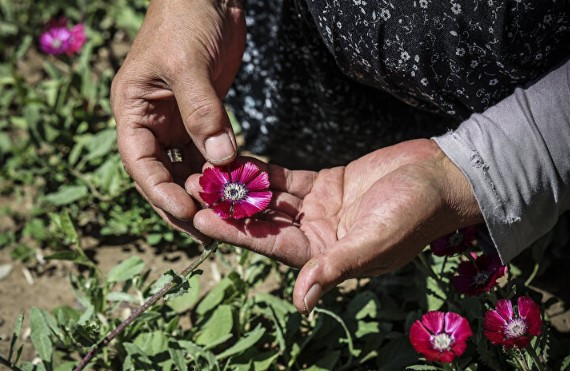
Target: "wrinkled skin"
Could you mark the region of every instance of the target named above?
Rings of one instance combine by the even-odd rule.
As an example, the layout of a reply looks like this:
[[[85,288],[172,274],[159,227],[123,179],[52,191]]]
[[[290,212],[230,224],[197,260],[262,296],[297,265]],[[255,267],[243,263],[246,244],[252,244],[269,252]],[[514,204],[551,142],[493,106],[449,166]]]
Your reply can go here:
[[[297,280],[294,292],[294,303],[301,312],[310,311],[324,292],[348,278],[381,274],[397,269],[408,262],[434,239],[459,228],[481,222],[482,218],[469,184],[459,169],[444,155],[435,142],[428,140],[415,140],[378,150],[352,162],[348,166],[322,170],[318,172],[304,171],[292,171],[273,165],[257,164],[268,172],[274,195],[267,212],[247,220],[222,220],[210,209],[199,211],[194,218],[194,224],[199,231],[213,238],[247,248],[290,265],[302,268]],[[199,200],[199,174],[188,178],[186,189]],[[308,291],[316,284],[311,294],[306,298]]]
[[[213,238],[239,245],[301,269],[294,291],[294,303],[301,312],[309,312],[324,292],[347,278],[388,272],[405,264],[433,239],[460,227],[481,222],[481,215],[466,179],[433,142],[428,140],[411,141],[376,151],[346,166],[314,172],[289,170],[273,165],[258,164],[269,172],[274,196],[268,211],[253,218],[239,221],[223,221],[209,209],[201,210],[189,194],[199,201],[199,173],[204,166],[229,164],[236,157],[236,143],[228,118],[221,103],[235,76],[243,55],[246,31],[243,10],[239,1],[193,0],[153,0],[132,49],[113,82],[110,99],[117,124],[118,144],[125,168],[134,180],[138,190],[173,227],[186,232],[202,242]],[[168,148],[181,148],[184,162],[171,164],[166,153]]]
[[[239,1],[227,2],[212,0],[152,0],[143,24],[123,65],[113,81],[111,95],[111,101],[117,125],[118,145],[125,169],[134,180],[138,190],[153,206],[161,216],[177,229],[184,230],[203,242],[208,238],[196,231],[191,222],[197,208],[195,203],[182,187],[185,181],[192,173],[199,172],[205,160],[217,164],[226,164],[232,161],[236,154],[235,138],[221,100],[227,93],[241,62],[245,45],[246,32],[244,14]],[[171,164],[166,153],[169,148],[182,148],[184,162]]]

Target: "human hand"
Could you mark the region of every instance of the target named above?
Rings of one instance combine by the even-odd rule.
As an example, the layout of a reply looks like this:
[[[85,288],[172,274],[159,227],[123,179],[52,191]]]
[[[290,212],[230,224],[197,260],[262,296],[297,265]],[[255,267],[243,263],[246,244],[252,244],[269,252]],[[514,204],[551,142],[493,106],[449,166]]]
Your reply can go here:
[[[153,206],[161,216],[175,228],[186,231],[198,239],[205,240],[205,236],[195,230],[191,221],[198,208],[182,186],[190,174],[201,171],[204,160],[220,165],[231,162],[236,154],[235,137],[221,101],[229,89],[241,62],[245,45],[246,28],[241,1],[193,0],[153,0],[130,52],[112,84],[111,101],[117,125],[117,141],[125,169],[134,180],[138,190]],[[183,162],[170,162],[166,151],[171,148],[181,149]]]
[[[348,278],[382,274],[397,269],[408,262],[433,240],[456,229],[481,222],[482,216],[468,182],[461,172],[445,155],[432,140],[415,140],[378,150],[351,163],[347,166],[323,170],[319,172],[292,171],[273,165],[258,164],[263,170],[267,171],[274,194],[267,211],[257,217],[243,220],[222,220],[210,209],[199,211],[194,218],[194,224],[198,230],[210,237],[244,247],[301,269],[294,289],[293,300],[299,312],[310,312],[323,293]],[[193,175],[186,183],[187,190],[199,201],[199,175]]]

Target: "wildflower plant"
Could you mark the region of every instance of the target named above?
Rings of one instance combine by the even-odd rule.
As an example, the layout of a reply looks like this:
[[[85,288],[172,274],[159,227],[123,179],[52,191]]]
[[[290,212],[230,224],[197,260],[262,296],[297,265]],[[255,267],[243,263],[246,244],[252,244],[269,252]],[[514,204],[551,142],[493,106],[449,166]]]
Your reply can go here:
[[[138,246],[150,246],[158,252],[195,250],[197,245],[191,238],[168,228],[134,188],[117,155],[115,130],[108,99],[110,83],[141,23],[148,1],[0,1],[0,196],[15,203],[0,209],[3,224],[0,230],[0,257],[29,270],[36,279],[50,279],[50,271],[67,274],[74,302],[65,304],[54,300],[52,308],[31,308],[0,326],[0,334],[9,334],[9,341],[0,341],[0,368],[28,370],[71,370],[89,355],[87,369],[162,370],[279,370],[385,370],[490,369],[494,370],[567,369],[570,365],[570,336],[558,330],[545,310],[561,302],[555,297],[545,300],[532,284],[548,267],[544,252],[568,243],[568,221],[535,244],[529,252],[505,267],[496,256],[482,255],[477,239],[477,228],[465,228],[435,241],[408,266],[380,277],[360,279],[326,294],[310,316],[300,315],[290,301],[297,272],[237,247],[221,244],[205,266],[219,267],[219,279],[192,268],[188,275],[170,270],[155,274],[136,253],[104,273],[96,261],[98,250],[83,243],[90,238],[98,247],[110,240],[131,240]],[[223,218],[247,218],[267,208],[271,198],[268,175],[252,163],[238,163],[230,167],[205,169],[201,183],[205,203]],[[23,201],[32,199],[33,208],[26,212]],[[0,298],[0,307],[16,299]],[[70,269],[58,271],[64,263]],[[234,119],[234,131],[240,131]]]

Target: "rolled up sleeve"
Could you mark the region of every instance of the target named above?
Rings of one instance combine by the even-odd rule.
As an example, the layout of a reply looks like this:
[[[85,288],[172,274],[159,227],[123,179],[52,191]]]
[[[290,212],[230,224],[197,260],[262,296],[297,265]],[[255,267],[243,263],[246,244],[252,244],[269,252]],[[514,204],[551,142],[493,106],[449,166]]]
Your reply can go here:
[[[450,159],[460,168],[470,183],[482,213],[491,238],[502,260],[506,263],[552,228],[562,212],[570,209],[570,60],[528,86],[516,89],[512,95],[480,114],[474,114],[455,131],[433,138]]]

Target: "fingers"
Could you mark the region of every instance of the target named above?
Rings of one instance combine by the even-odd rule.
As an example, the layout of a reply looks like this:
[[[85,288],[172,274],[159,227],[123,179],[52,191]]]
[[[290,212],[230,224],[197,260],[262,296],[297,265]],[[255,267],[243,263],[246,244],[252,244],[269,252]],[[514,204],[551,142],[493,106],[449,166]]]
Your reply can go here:
[[[218,240],[242,247],[280,261],[290,266],[299,267],[306,263],[309,258],[308,240],[300,229],[294,225],[291,219],[277,212],[261,214],[262,219],[253,218],[237,220],[223,220],[210,209],[206,209],[198,212],[195,216],[193,221],[196,228],[204,234]]]
[[[197,211],[197,207],[193,200],[182,187],[175,183],[170,172],[163,164],[169,160],[153,134],[149,129],[126,124],[117,126],[117,139],[119,150],[122,156],[124,165],[126,170],[140,188],[151,204],[165,211],[178,219],[189,221]]]
[[[184,124],[195,145],[206,159],[213,164],[221,165],[230,163],[236,157],[236,142],[232,128],[224,107],[213,86],[207,69],[195,68],[186,76],[179,76],[172,87]]]
[[[147,195],[143,191],[140,186],[135,183],[135,187],[140,194],[150,203],[153,208],[161,218],[167,222],[170,226],[179,231],[185,233],[189,235],[195,240],[201,243],[208,243],[211,239],[200,232],[194,227],[192,222],[180,220],[174,217],[168,213],[152,204]]]
[[[260,168],[259,169],[268,173],[271,191],[285,192],[299,199],[303,199],[311,191],[313,184],[317,177],[317,173],[312,171],[298,170],[290,170],[280,166],[266,163],[257,159],[250,157],[241,156],[235,161],[243,162],[250,161]],[[196,195],[202,190],[198,181],[202,174],[194,174],[186,182],[186,190],[197,199]],[[203,169],[213,166],[211,163],[205,163]]]

